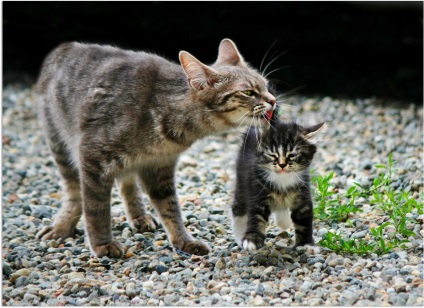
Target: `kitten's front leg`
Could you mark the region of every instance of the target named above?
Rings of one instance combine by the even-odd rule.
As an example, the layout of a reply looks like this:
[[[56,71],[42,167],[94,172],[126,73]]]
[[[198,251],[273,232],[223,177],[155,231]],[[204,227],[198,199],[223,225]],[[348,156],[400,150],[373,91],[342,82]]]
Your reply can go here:
[[[139,174],[142,181],[143,187],[148,194],[153,205],[160,217],[164,226],[167,231],[170,241],[175,248],[196,255],[205,255],[209,252],[209,248],[205,244],[200,241],[196,241],[188,232],[185,227],[183,222],[175,187],[174,178],[175,161],[172,165],[157,167],[146,168]]]
[[[296,239],[294,247],[300,246],[304,246],[309,253],[316,254],[320,252],[320,248],[315,245],[313,237],[313,207],[312,202],[308,200],[304,203],[293,208],[291,214],[291,218],[294,225]]]
[[[123,246],[118,242],[113,239],[111,229],[110,198],[113,182],[113,178],[108,176],[104,176],[99,161],[101,160],[89,160],[86,158],[81,160],[83,163],[81,167],[81,180],[83,203],[83,213],[85,221],[85,228],[91,250],[94,255],[99,258],[106,255],[114,258],[122,257],[124,252]]]
[[[259,205],[253,209],[250,209],[248,212],[247,226],[246,231],[242,240],[242,247],[246,250],[251,252],[256,250],[264,246],[266,228],[268,221],[270,213],[269,207],[266,205]]]

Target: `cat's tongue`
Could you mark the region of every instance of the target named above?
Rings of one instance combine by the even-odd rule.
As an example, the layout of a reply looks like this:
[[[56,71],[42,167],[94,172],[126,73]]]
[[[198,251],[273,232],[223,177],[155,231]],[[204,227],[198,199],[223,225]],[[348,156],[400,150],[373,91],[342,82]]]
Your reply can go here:
[[[270,120],[272,116],[273,112],[272,110],[268,110],[265,115],[266,115],[267,120]]]

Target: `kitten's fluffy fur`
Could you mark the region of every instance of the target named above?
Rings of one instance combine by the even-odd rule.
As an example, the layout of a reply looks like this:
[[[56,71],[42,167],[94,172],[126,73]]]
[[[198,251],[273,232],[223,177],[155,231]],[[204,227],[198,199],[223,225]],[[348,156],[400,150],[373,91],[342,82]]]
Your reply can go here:
[[[306,128],[299,125],[294,122],[284,123],[279,120],[276,111],[271,119],[269,128],[262,131],[254,127],[250,128],[243,138],[237,162],[237,178],[234,201],[231,211],[233,220],[232,225],[238,245],[246,250],[253,251],[264,245],[266,227],[270,216],[274,212],[277,225],[284,229],[291,227],[293,222],[296,238],[295,246],[304,245],[313,245],[312,227],[313,207],[309,185],[309,172],[308,167],[311,163],[316,150],[316,145],[311,141],[321,129],[324,123]]]
[[[45,59],[37,85],[41,120],[48,142],[64,183],[63,203],[52,226],[47,226],[37,234],[42,240],[72,236],[81,214],[85,220],[85,228],[91,250],[95,256],[122,257],[124,250],[122,245],[113,239],[111,230],[110,199],[112,185],[116,181],[124,201],[127,220],[133,228],[143,231],[156,229],[156,222],[143,205],[140,193],[141,186],[148,195],[168,234],[170,241],[175,248],[194,254],[206,254],[209,248],[201,242],[194,240],[184,227],[174,182],[175,167],[180,153],[200,138],[238,126],[245,118],[261,117],[275,105],[275,97],[268,92],[266,79],[246,63],[231,40],[225,39],[220,43],[217,61],[212,66],[207,66],[185,51],[180,52],[180,65],[153,54],[123,50],[115,47],[76,43],[64,43],[57,48]]]

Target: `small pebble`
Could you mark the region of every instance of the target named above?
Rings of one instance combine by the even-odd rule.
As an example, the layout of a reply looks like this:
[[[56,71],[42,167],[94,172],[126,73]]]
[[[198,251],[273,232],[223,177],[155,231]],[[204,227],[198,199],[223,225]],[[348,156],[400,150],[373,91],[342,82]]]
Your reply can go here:
[[[346,223],[327,219],[314,219],[314,239],[320,250],[313,253],[303,245],[293,249],[296,238],[294,229],[282,230],[270,219],[266,232],[265,247],[253,252],[247,252],[236,244],[231,218],[227,211],[233,201],[237,152],[241,145],[240,134],[243,128],[199,140],[183,153],[176,168],[175,181],[185,226],[196,240],[206,243],[212,250],[204,256],[197,256],[172,247],[163,226],[159,225],[153,233],[132,230],[126,218],[122,199],[116,187],[111,192],[112,235],[126,246],[125,258],[93,257],[89,249],[82,219],[78,222],[76,235],[65,239],[41,241],[34,237],[44,226],[51,225],[65,197],[56,167],[37,118],[36,96],[32,88],[16,84],[5,84],[2,91],[3,107],[2,187],[3,197],[2,228],[3,271],[2,302],[4,306],[307,306],[422,306],[423,268],[421,263],[424,216],[416,208],[407,213],[406,229],[416,233],[407,237],[397,233],[390,215],[371,199],[361,195],[354,199],[359,212],[349,214]],[[351,185],[357,182],[365,189],[371,189],[375,179],[388,170],[383,168],[375,168],[375,164],[387,164],[389,152],[394,156],[393,180],[388,187],[396,193],[407,192],[418,204],[422,204],[423,177],[417,172],[423,169],[422,108],[420,104],[387,104],[376,98],[335,99],[328,97],[308,98],[294,95],[284,103],[297,108],[283,108],[283,115],[288,118],[297,118],[300,123],[326,121],[328,127],[319,139],[317,151],[312,168],[317,176],[335,172],[329,184],[327,201],[342,198]],[[391,223],[383,231],[386,240],[393,233],[399,240],[407,239],[406,249],[396,247],[381,255],[374,252],[367,255],[332,251],[319,243],[329,232],[341,234],[346,239],[374,243],[374,237],[371,231],[386,222]],[[141,195],[147,210],[160,222],[147,195]],[[316,181],[310,181],[314,204],[317,209]]]

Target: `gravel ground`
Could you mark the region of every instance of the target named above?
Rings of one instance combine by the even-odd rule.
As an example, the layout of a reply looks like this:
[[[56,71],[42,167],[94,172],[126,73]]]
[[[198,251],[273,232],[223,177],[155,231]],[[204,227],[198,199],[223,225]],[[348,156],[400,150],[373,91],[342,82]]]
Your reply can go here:
[[[162,227],[154,233],[133,233],[125,220],[124,213],[117,191],[113,190],[113,235],[128,247],[125,259],[93,258],[84,242],[82,221],[79,225],[80,235],[60,241],[40,242],[33,237],[44,225],[49,224],[60,206],[61,193],[58,175],[36,119],[32,90],[17,85],[3,87],[3,98],[2,259],[2,305],[49,305],[54,306],[73,305],[224,306],[234,305],[351,306],[423,305],[422,223],[424,218],[415,211],[411,214],[418,221],[409,227],[417,232],[406,250],[396,249],[388,254],[363,256],[352,254],[339,255],[325,248],[317,255],[311,255],[302,248],[290,252],[287,248],[293,241],[293,230],[281,231],[272,222],[267,231],[266,247],[251,255],[235,245],[226,208],[230,203],[235,176],[234,166],[239,137],[236,131],[202,140],[196,143],[181,158],[177,175],[180,201],[188,229],[198,238],[208,242],[212,249],[208,256],[185,255],[172,251]],[[329,98],[291,97],[286,103],[293,107],[284,107],[284,114],[289,117],[295,115],[300,123],[309,124],[324,120],[328,123],[313,167],[319,175],[335,171],[333,182],[341,191],[356,181],[366,186],[377,172],[372,166],[376,163],[386,163],[389,152],[394,150],[393,158],[398,161],[399,172],[395,175],[397,188],[409,190],[417,198],[422,197],[423,183],[423,109],[414,105],[400,107],[384,104],[375,99],[352,100],[336,100]],[[342,223],[329,225],[327,221],[316,221],[314,234],[317,243],[328,230],[337,229],[347,236],[362,232],[365,236],[371,223],[380,223],[388,217],[371,206],[364,206],[363,212],[354,215],[355,227]]]

